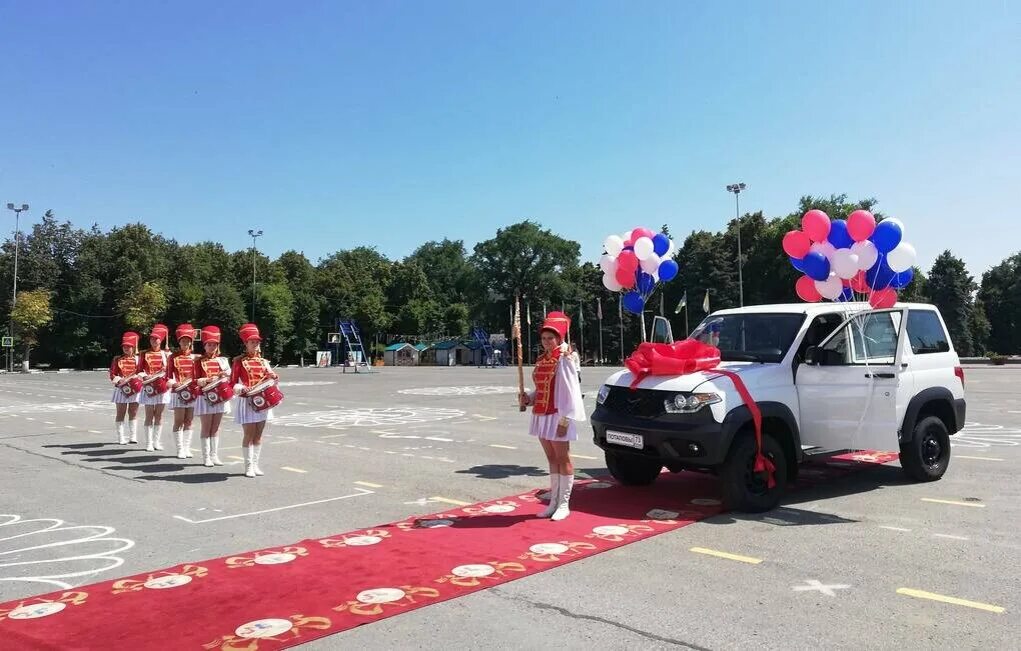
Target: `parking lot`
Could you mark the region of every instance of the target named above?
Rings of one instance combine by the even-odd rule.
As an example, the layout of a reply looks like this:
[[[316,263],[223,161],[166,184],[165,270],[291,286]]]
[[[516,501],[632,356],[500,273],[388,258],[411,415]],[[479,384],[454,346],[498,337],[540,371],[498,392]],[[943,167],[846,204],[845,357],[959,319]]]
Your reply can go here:
[[[967,368],[968,427],[954,438],[954,455],[945,478],[932,484],[908,484],[896,463],[878,465],[792,492],[781,509],[758,516],[722,514],[510,582],[319,639],[307,648],[580,648],[836,649],[1005,648],[1015,645],[1021,609],[1021,489],[1021,368]],[[223,467],[203,468],[200,458],[177,460],[169,424],[164,426],[162,454],[145,452],[142,426],[139,445],[117,446],[107,376],[97,372],[0,376],[0,603],[191,562],[296,543],[533,491],[548,484],[543,458],[516,406],[515,369],[387,368],[354,374],[332,369],[282,369],[286,399],[268,429],[262,456],[264,478],[244,478],[239,427],[228,417],[221,432]],[[605,478],[601,451],[585,438],[572,448],[579,477]],[[587,404],[592,407],[603,370],[586,368],[582,374]],[[496,543],[513,528],[492,530]],[[338,591],[350,577],[337,575]]]

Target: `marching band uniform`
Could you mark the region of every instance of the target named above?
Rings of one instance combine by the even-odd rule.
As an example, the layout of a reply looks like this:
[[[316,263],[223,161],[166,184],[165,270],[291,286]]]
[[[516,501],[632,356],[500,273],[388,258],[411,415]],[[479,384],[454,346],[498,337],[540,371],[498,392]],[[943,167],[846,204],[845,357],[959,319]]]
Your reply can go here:
[[[170,356],[168,361],[170,394],[170,409],[175,411],[175,419],[174,432],[178,451],[177,459],[192,458],[191,442],[193,433],[190,417],[186,416],[185,424],[178,428],[176,414],[177,410],[193,410],[196,405],[196,401],[188,402],[182,401],[180,395],[171,389],[176,387],[189,384],[196,376],[196,355],[191,352],[186,353],[180,348]],[[196,329],[190,324],[181,324],[175,330],[175,337],[180,345],[181,339],[189,339],[194,342]],[[196,400],[204,400],[200,395]]]
[[[253,408],[251,398],[241,394],[268,379],[277,377],[267,360],[258,353],[247,352],[234,360],[231,375],[231,383],[237,396],[236,403],[235,422],[242,426],[272,420],[273,416],[272,409],[258,411]],[[243,448],[247,476],[252,477],[264,475],[259,466],[262,444],[260,439]],[[257,325],[249,323],[243,326],[239,332],[242,342],[246,344],[251,340],[262,341]]]
[[[198,359],[195,365],[195,377],[199,380],[211,380],[230,375],[230,364],[226,358],[218,355],[210,356],[203,353]],[[210,437],[202,437],[204,465],[208,467],[213,465],[222,466],[222,461],[218,458],[219,436],[214,432]],[[227,401],[214,404],[210,404],[203,395],[196,399],[195,416],[201,416],[230,413],[230,405]],[[221,340],[221,333],[219,328],[215,326],[207,326],[201,329],[201,340],[203,345],[208,342],[219,344]]]
[[[527,395],[528,403],[534,407],[529,434],[544,440],[556,442],[568,442],[578,440],[578,423],[587,421],[577,370],[569,353],[569,344],[563,343],[570,326],[570,318],[560,312],[550,312],[539,331],[553,331],[561,340],[560,346],[551,351],[544,351],[537,360],[533,372],[534,391]],[[569,515],[569,503],[574,481],[573,474],[564,475],[551,473],[551,483],[549,507],[539,516],[561,521]],[[557,429],[563,425],[566,429],[565,436],[557,436]]]
[[[127,397],[121,389],[120,384],[123,380],[137,374],[139,367],[139,359],[136,353],[118,355],[113,358],[109,372],[110,378],[115,387],[110,401],[116,404],[139,404],[139,393]],[[139,335],[133,332],[125,332],[122,336],[122,348],[131,347],[133,351],[137,351]],[[128,429],[130,433],[130,443],[137,443],[137,412],[133,415],[129,413]],[[116,420],[116,431],[118,438],[118,443],[126,445],[129,441],[123,420]]]
[[[170,401],[170,394],[168,390],[151,396],[143,392],[140,398],[141,404],[147,408],[146,421],[147,451],[164,450],[161,442],[162,432],[162,410],[157,414],[154,409],[150,411],[149,407],[166,406]],[[154,375],[160,373],[167,374],[169,357],[168,352],[161,347],[168,335],[168,328],[162,324],[156,324],[151,331],[150,338],[158,337],[160,342],[155,348],[151,348],[140,354],[140,371],[144,376]]]

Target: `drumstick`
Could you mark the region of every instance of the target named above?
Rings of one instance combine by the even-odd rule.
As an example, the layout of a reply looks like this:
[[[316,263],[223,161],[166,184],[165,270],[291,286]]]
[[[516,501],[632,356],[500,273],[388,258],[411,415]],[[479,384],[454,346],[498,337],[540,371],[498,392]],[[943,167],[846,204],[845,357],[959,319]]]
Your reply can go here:
[[[523,358],[520,316],[520,308],[519,295],[516,291],[515,298],[514,321],[513,335],[517,345],[517,358],[519,389],[519,396],[524,394]],[[526,411],[526,406],[520,403],[519,408],[520,413]]]

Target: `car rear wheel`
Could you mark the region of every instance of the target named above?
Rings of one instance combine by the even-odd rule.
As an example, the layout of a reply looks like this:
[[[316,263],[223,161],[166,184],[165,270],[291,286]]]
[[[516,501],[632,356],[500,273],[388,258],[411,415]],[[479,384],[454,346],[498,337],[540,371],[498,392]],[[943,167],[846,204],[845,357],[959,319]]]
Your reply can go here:
[[[632,454],[619,453],[606,450],[605,455],[606,464],[613,478],[623,485],[632,486],[644,486],[653,483],[662,470],[662,463]]]
[[[900,460],[903,470],[911,479],[921,482],[936,481],[942,477],[949,465],[951,450],[948,430],[944,422],[936,416],[928,416],[916,423],[911,440],[902,443],[900,447]]]
[[[770,489],[765,473],[754,471],[756,452],[756,444],[753,436],[743,436],[732,445],[720,473],[725,504],[728,509],[757,513],[771,510],[777,506],[785,491],[787,483],[787,460],[779,443],[766,433],[762,438],[763,454],[774,463],[774,486]]]

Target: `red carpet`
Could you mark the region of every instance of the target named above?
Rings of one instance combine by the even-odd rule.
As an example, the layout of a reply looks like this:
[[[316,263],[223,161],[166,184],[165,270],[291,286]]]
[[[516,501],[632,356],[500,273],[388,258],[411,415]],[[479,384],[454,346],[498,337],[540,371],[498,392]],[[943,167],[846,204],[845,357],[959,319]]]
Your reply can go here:
[[[150,573],[0,605],[0,638],[3,649],[213,649],[249,651],[284,648],[540,572],[684,526],[718,513],[718,484],[714,477],[694,473],[664,474],[652,488],[632,489],[597,480],[577,483],[570,517],[559,523],[532,517],[543,507],[533,492],[367,529],[219,559],[189,563]],[[858,468],[895,459],[893,454],[866,459],[864,463],[816,466],[802,476],[807,485],[833,478]]]

